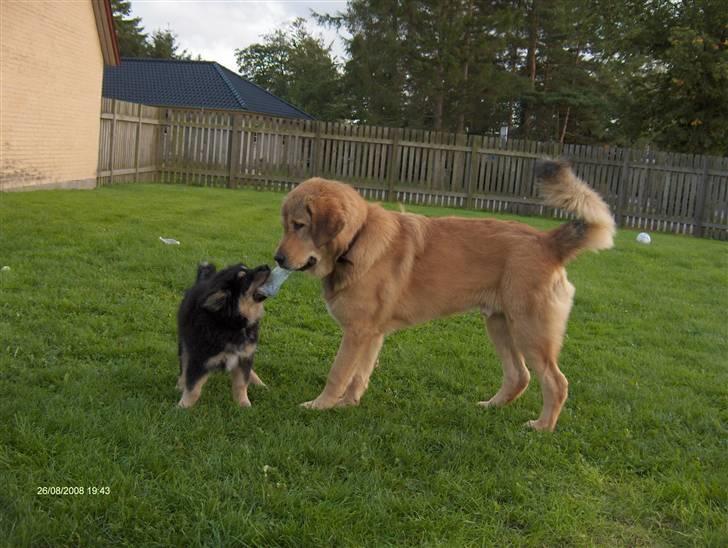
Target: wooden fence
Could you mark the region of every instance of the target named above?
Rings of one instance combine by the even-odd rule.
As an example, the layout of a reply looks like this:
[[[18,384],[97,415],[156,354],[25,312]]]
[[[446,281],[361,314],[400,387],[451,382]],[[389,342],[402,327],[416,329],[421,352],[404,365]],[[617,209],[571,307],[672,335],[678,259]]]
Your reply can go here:
[[[544,143],[470,135],[277,118],[241,112],[154,108],[104,99],[99,175],[102,181],[156,180],[163,182],[216,186],[287,190],[305,178],[316,175],[348,182],[369,199],[525,214],[565,217],[563,212],[550,210],[542,206],[534,176],[535,159],[545,156],[565,156],[573,160],[577,173],[606,198],[620,226],[728,239],[728,158],[618,148]]]
[[[161,118],[164,110],[155,107],[103,98],[102,103],[97,182],[103,184],[114,182],[129,182],[148,181],[158,178],[160,160],[159,153]]]

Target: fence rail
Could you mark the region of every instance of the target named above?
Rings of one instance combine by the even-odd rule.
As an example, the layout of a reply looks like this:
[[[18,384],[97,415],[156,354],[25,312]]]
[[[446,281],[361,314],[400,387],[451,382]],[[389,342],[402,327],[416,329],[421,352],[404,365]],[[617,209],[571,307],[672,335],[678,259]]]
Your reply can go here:
[[[136,181],[153,177],[159,181],[235,188],[245,186],[264,189],[287,190],[303,179],[315,175],[349,182],[369,199],[476,209],[523,214],[537,214],[564,218],[564,212],[543,207],[533,173],[535,160],[544,156],[566,156],[573,160],[577,173],[606,198],[620,226],[728,239],[728,158],[582,145],[565,145],[440,132],[286,119],[241,112],[158,108],[104,99],[99,165],[100,182]]]

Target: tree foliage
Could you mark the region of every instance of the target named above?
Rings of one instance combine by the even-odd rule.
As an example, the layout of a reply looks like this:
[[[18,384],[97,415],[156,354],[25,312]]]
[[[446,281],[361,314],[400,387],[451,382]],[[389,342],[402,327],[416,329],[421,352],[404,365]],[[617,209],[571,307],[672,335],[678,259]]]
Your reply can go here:
[[[146,57],[148,44],[147,43],[147,36],[141,24],[141,18],[137,17],[130,17],[131,13],[131,4],[130,0],[111,0],[111,4],[116,34],[121,56],[134,57]]]
[[[329,120],[335,120],[346,116],[341,75],[332,57],[330,46],[326,46],[321,38],[312,36],[305,28],[305,20],[299,17],[287,27],[264,36],[262,42],[235,51],[237,63],[241,74],[248,79],[318,118]]]
[[[153,32],[148,42],[148,47],[147,54],[149,58],[189,60],[193,57],[185,50],[180,50],[180,46],[178,42],[178,36],[169,28],[163,30],[159,29]]]
[[[131,0],[111,0],[112,12],[121,57],[172,59],[179,59],[186,60],[191,59],[191,55],[185,50],[180,51],[177,34],[170,29],[158,29],[152,32],[151,36],[144,32],[140,17],[131,17]]]
[[[367,122],[461,131],[494,132],[501,126],[509,126],[512,135],[541,140],[576,143],[643,144],[649,142],[668,150],[728,155],[728,10],[723,0],[367,0],[350,0],[343,14],[315,16],[318,21],[347,31],[348,58],[342,78],[356,118]]]
[[[728,156],[728,7],[723,0],[694,0],[677,3],[651,2],[653,16],[649,22],[643,17],[635,26],[632,50],[626,48],[637,68],[625,75],[630,87],[626,94],[625,107],[630,123],[625,125],[625,133],[630,140],[642,139],[654,142],[658,147],[686,152],[704,152]]]
[[[323,120],[349,119],[369,124],[494,134],[505,125],[515,137],[569,143],[640,145],[650,143],[667,150],[728,155],[728,10],[724,0],[349,0],[344,11],[331,15],[312,14],[314,20],[345,32],[346,59],[340,65],[322,38],[310,35],[302,19],[262,37],[261,42],[236,50],[238,68],[245,77]],[[173,31],[156,31],[147,39],[138,18],[131,18],[128,0],[112,0],[123,55],[187,58],[187,52],[179,52]]]

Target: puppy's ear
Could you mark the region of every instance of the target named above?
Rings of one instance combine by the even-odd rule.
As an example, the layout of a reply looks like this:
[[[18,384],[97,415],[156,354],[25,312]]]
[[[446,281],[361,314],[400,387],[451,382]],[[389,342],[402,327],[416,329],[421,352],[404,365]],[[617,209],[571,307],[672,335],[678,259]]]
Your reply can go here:
[[[212,293],[207,296],[203,302],[202,307],[213,312],[221,310],[228,298],[228,293],[224,291],[219,290]]]
[[[197,270],[196,283],[200,283],[199,282],[209,278],[216,272],[215,264],[204,262],[199,264]]]
[[[326,197],[319,197],[310,201],[306,207],[311,219],[311,232],[312,238],[316,247],[321,247],[335,238],[343,229],[345,225],[344,213],[339,203],[334,199]]]
[[[263,284],[267,281],[269,277],[271,272],[269,268],[267,266],[256,269],[253,279],[251,283],[251,287],[256,288]]]

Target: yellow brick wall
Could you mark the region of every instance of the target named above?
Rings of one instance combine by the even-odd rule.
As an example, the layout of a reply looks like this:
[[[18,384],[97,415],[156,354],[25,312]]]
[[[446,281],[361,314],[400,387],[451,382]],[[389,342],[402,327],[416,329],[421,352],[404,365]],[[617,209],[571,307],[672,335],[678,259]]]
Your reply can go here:
[[[94,186],[97,167],[103,61],[91,0],[0,0],[0,191],[60,186]]]

